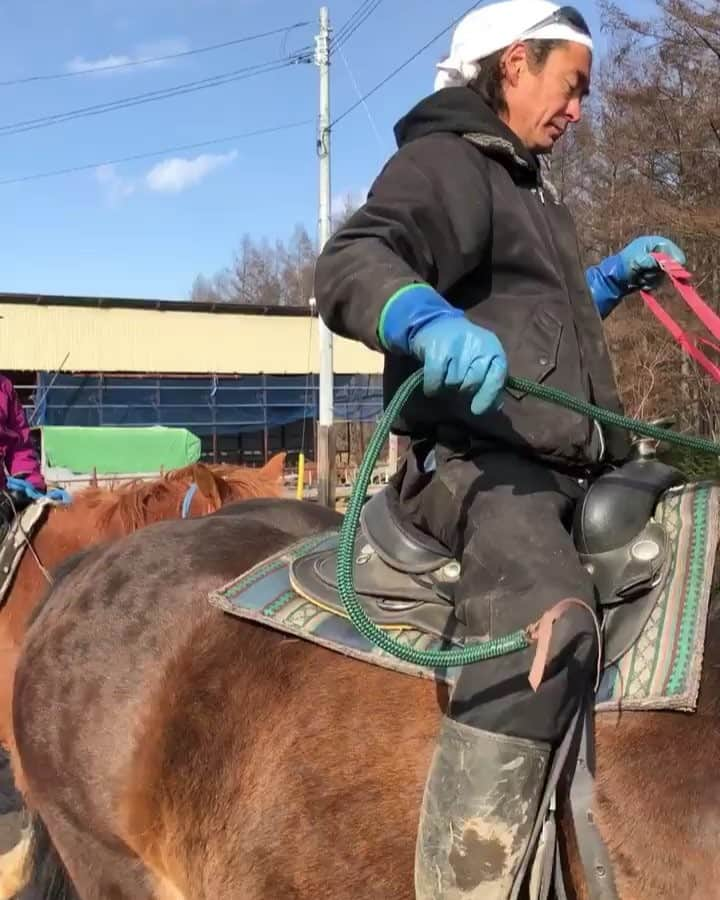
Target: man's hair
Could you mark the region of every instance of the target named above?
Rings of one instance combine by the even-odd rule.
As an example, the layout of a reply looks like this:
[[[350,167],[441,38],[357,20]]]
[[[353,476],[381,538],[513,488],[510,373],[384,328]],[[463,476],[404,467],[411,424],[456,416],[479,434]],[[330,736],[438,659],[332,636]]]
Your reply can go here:
[[[507,113],[508,109],[504,91],[504,75],[502,63],[502,59],[508,48],[505,47],[482,60],[480,73],[467,85],[473,90],[485,101],[496,114]],[[567,45],[568,41],[555,39],[556,40],[529,40],[525,42],[528,54],[529,65],[532,71],[536,72],[543,69],[551,53],[555,50]]]

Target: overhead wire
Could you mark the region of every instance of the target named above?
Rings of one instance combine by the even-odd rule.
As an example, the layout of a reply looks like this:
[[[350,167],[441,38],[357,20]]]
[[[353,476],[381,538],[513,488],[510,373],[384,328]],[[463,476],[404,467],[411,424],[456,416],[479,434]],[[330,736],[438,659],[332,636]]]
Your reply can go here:
[[[339,123],[381,89],[448,32],[469,13],[480,5],[483,0],[478,0],[458,16],[448,25],[435,35],[403,62],[394,69],[378,83],[347,108],[331,122],[331,129]]]
[[[349,29],[359,16],[374,0],[363,0],[355,10],[336,31],[334,37],[335,42],[339,42],[343,36],[344,32]]]
[[[171,98],[232,83],[263,74],[267,74],[308,61],[308,51],[304,50],[290,57],[244,67],[201,79],[178,84],[171,87],[129,96],[117,100],[69,110],[60,113],[0,125],[0,137],[22,133],[63,123]]]
[[[302,120],[202,141],[172,146],[152,151],[91,163],[84,164],[0,180],[0,186],[16,184],[98,169],[103,167],[137,161],[168,154],[204,148],[215,145],[288,130],[314,124],[315,119],[310,118]]]
[[[39,82],[85,76],[160,63],[193,56],[247,43],[265,38],[287,33],[310,25],[310,21],[293,23],[287,26],[237,38],[223,42],[166,54],[127,60],[123,62],[113,63],[105,65],[89,65],[85,68],[68,71],[33,75],[12,79],[0,80],[0,87],[4,87]]]
[[[342,47],[379,7],[384,0],[366,0],[361,5],[356,12],[342,27],[335,37],[331,47],[336,50]]]
[[[137,105],[237,81],[312,60],[312,49],[304,48],[287,58],[254,65],[165,89],[125,98],[119,100],[32,120],[0,125],[0,136],[33,129]],[[313,118],[266,128],[190,143],[98,162],[72,166],[0,180],[0,186],[15,184],[54,177],[164,155],[277,132],[313,124]],[[372,116],[366,101],[383,87],[449,31],[466,15],[480,5],[483,0],[478,0],[429,40],[331,122],[332,128],[360,106],[364,106],[372,122]],[[383,0],[365,0],[340,30],[339,34],[344,37],[337,50],[377,8]],[[358,94],[360,89],[352,78]]]
[[[374,117],[367,102],[363,97],[362,92],[348,61],[345,53],[341,45],[338,51],[347,71],[350,81],[364,108],[372,130],[375,136],[381,156],[385,154],[386,148]]]

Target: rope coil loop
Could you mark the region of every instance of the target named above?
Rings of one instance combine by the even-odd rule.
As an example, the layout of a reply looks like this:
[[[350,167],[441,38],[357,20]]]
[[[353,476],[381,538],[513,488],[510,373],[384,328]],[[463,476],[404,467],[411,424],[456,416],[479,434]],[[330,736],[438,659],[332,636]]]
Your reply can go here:
[[[430,668],[461,667],[523,650],[531,646],[531,627],[494,639],[470,644],[459,650],[417,650],[399,642],[375,624],[364,611],[355,592],[354,577],[354,550],[361,512],[374,467],[394,421],[414,391],[421,385],[423,375],[420,369],[411,375],[400,387],[388,405],[374,432],[360,466],[340,532],[337,556],[336,574],[339,594],[350,620],[359,633],[381,650],[407,663]],[[508,376],[507,386],[586,416],[602,424],[631,431],[642,436],[720,457],[720,445],[698,436],[676,434],[664,428],[621,415],[586,402],[555,388],[539,384],[525,378]]]

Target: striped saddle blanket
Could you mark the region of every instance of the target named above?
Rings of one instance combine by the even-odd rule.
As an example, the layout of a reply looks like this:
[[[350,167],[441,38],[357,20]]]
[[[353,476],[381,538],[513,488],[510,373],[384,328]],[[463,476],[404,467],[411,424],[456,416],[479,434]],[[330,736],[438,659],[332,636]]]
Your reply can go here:
[[[641,709],[694,711],[697,702],[708,613],[718,539],[718,513],[720,486],[699,482],[669,490],[657,506],[655,516],[670,537],[671,550],[666,576],[644,627],[630,649],[604,669],[596,700],[598,710]],[[418,677],[453,683],[458,674],[454,669],[433,670],[409,664],[380,650],[359,634],[345,615],[298,587],[290,571],[294,560],[337,545],[338,531],[331,531],[298,542],[246,572],[212,594],[209,602],[234,616],[262,624],[368,663]],[[447,644],[433,634],[402,624],[389,628],[398,642],[423,650],[447,648]]]

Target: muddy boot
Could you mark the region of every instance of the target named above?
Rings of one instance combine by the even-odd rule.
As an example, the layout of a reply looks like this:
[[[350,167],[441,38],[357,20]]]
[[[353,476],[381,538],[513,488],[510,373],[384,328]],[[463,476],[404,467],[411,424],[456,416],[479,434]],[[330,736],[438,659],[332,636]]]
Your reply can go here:
[[[417,900],[505,900],[509,897],[529,841],[543,789],[550,750],[547,744],[495,734],[444,718],[428,776],[420,818],[416,851],[415,888]]]

